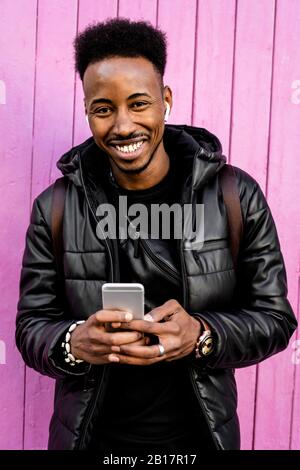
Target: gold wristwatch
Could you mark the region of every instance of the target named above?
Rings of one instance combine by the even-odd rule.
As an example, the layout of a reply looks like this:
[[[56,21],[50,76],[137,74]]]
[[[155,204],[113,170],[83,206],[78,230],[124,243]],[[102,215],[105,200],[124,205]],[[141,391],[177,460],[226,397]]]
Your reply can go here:
[[[200,335],[196,343],[195,349],[195,353],[196,359],[197,359],[209,356],[214,350],[215,348],[215,339],[208,325],[203,319],[198,316],[197,315],[197,319],[203,327]]]

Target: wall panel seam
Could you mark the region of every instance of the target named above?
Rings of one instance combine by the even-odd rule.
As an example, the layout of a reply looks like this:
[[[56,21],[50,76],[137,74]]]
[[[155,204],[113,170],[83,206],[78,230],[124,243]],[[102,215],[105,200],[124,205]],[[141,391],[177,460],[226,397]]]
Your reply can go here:
[[[30,176],[29,206],[29,222],[31,211],[32,203],[32,199],[33,187],[32,189],[33,181],[33,167],[34,149],[35,127],[35,117],[36,95],[36,90],[37,68],[37,61],[38,39],[38,26],[39,4],[39,0],[36,0],[36,11],[35,34],[35,48],[34,52],[35,56],[34,65],[33,95],[32,116],[32,126],[31,149]],[[25,450],[26,416],[26,394],[27,372],[27,367],[24,363],[24,383],[23,406],[23,418],[22,445],[22,449]]]
[[[228,155],[227,163],[231,163],[231,152],[232,136],[233,114],[234,95],[235,73],[235,66],[236,44],[237,27],[238,5],[238,0],[235,0],[235,8],[234,29],[234,38],[232,56],[232,60],[231,87],[231,91],[230,112],[230,119],[229,134]]]

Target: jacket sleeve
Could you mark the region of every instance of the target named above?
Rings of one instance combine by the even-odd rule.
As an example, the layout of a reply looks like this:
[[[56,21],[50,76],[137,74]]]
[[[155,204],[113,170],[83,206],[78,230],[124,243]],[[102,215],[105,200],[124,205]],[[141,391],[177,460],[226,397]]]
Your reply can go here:
[[[59,347],[65,332],[74,320],[67,315],[63,308],[61,300],[58,295],[58,287],[56,270],[52,247],[51,231],[45,220],[39,199],[36,199],[33,205],[30,224],[26,236],[26,243],[22,266],[20,284],[20,293],[16,323],[16,344],[26,364],[42,374],[55,378],[61,378],[70,375],[81,375],[85,373],[84,363],[76,365],[71,370],[63,359],[63,354]],[[49,201],[51,197],[52,187],[47,190]],[[51,204],[47,200],[48,207]]]
[[[276,228],[270,209],[258,184],[250,175],[238,169],[239,178],[244,174],[248,180],[242,189],[240,194],[244,223],[244,232],[241,244],[237,274],[237,299],[232,310],[228,311],[207,311],[199,312],[200,316],[209,323],[216,336],[217,344],[215,352],[205,360],[207,367],[216,368],[240,368],[256,364],[283,350],[288,346],[289,340],[297,326],[297,322],[287,297],[287,284],[285,267]]]

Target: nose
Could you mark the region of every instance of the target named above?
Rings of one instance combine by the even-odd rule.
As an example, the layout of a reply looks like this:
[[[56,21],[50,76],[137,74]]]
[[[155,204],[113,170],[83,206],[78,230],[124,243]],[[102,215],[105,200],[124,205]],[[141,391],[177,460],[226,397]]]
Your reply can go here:
[[[113,133],[121,137],[126,137],[131,134],[136,130],[135,127],[133,120],[132,122],[132,117],[128,109],[118,109],[115,115],[115,120],[113,128]]]

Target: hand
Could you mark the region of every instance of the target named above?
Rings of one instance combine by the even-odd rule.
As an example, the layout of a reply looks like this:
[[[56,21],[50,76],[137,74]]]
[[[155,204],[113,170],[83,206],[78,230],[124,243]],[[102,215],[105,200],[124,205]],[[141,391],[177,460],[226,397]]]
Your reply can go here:
[[[172,299],[168,301],[161,306],[154,309],[145,316],[146,320],[133,320],[129,323],[123,322],[121,328],[134,331],[157,336],[160,344],[164,346],[165,352],[161,357],[159,348],[157,344],[151,346],[132,344],[124,344],[120,346],[120,353],[115,354],[118,358],[120,363],[139,365],[148,365],[162,361],[170,361],[177,360],[186,356],[192,352],[194,348],[201,331],[201,326],[200,322],[187,313],[177,301]]]
[[[71,353],[78,359],[82,359],[91,364],[102,364],[114,362],[118,362],[113,353],[120,351],[120,345],[129,344],[134,344],[138,346],[146,345],[149,339],[144,337],[142,333],[135,331],[107,332],[105,328],[105,323],[111,323],[113,327],[117,327],[126,322],[126,325],[131,324],[127,322],[132,318],[132,314],[124,311],[105,310],[101,310],[90,316],[84,323],[77,326],[70,338]]]

